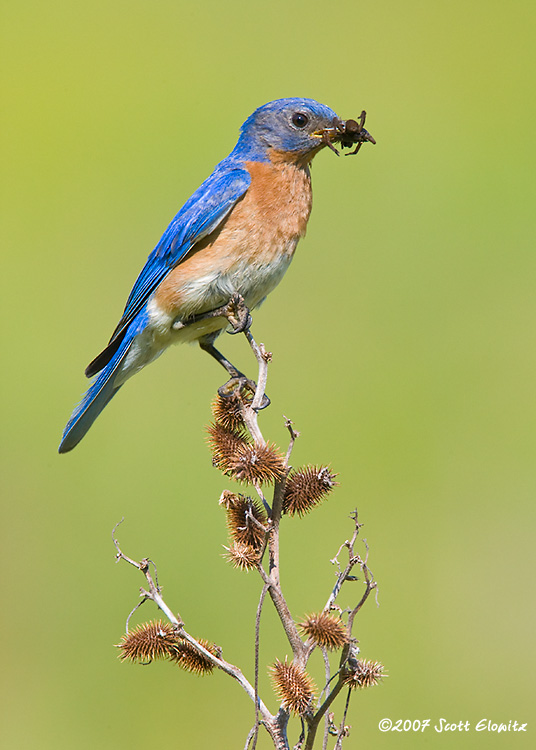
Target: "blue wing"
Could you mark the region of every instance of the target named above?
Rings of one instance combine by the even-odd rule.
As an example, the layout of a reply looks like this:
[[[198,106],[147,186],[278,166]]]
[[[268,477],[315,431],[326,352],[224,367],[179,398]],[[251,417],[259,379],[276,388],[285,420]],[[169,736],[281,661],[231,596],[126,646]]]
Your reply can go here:
[[[152,293],[167,274],[182,261],[195,244],[218,227],[241,197],[246,193],[251,181],[249,172],[243,167],[227,159],[219,164],[211,175],[186,202],[167,228],[159,242],[149,256],[145,265],[137,279],[129,296],[122,316],[106,348],[86,367],[86,375],[90,377],[100,371],[112,358],[119,347],[128,327],[145,304]]]

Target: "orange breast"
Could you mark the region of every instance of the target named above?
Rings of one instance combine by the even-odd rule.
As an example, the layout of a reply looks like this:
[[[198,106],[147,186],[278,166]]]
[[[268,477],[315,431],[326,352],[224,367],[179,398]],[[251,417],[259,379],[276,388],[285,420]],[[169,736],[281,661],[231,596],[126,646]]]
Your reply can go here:
[[[228,300],[229,289],[233,288],[247,298],[251,288],[250,304],[254,306],[277,284],[291,259],[298,241],[305,233],[312,203],[310,175],[307,166],[300,166],[282,160],[273,163],[247,162],[246,166],[251,176],[251,184],[243,198],[239,200],[225,221],[212,233],[194,246],[183,261],[167,275],[155,293],[155,302],[161,311],[188,315],[209,309]]]

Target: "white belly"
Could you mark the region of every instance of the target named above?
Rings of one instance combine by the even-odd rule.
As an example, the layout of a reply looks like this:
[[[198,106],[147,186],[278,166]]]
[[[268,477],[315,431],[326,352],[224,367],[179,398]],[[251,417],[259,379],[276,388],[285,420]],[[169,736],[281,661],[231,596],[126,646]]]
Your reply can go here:
[[[183,319],[208,312],[224,305],[237,293],[243,297],[247,306],[251,310],[257,307],[278,284],[281,280],[291,261],[297,239],[291,248],[279,255],[277,261],[252,263],[246,261],[237,263],[226,273],[211,272],[188,282],[181,291],[185,314],[177,317],[159,306],[154,296],[149,301],[147,306],[148,323],[142,332],[136,336],[123,365],[117,383],[122,383],[155,359],[172,343],[194,343],[205,336],[214,333],[223,331],[228,325],[227,319],[222,317],[208,318],[182,327],[173,325]]]

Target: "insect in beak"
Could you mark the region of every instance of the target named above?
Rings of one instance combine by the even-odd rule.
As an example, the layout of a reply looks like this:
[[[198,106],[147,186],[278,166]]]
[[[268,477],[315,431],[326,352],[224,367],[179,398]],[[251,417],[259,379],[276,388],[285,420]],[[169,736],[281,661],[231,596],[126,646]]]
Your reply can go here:
[[[341,153],[335,148],[334,143],[340,142],[342,148],[350,148],[356,143],[355,149],[345,155],[356,155],[364,142],[369,142],[376,145],[375,139],[364,127],[366,116],[366,112],[362,111],[359,121],[351,119],[343,121],[336,117],[332,120],[332,126],[316,132],[315,135],[321,138],[323,143],[338,155]]]

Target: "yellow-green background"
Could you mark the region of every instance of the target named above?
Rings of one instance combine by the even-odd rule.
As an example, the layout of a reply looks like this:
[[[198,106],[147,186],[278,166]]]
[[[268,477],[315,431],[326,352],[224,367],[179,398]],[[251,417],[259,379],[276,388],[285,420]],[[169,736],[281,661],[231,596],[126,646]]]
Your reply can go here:
[[[3,109],[2,328],[2,598],[3,617],[1,728],[5,748],[241,748],[252,722],[252,707],[238,686],[223,674],[200,680],[163,663],[144,668],[119,663],[114,649],[143,580],[132,568],[114,565],[110,529],[124,515],[119,537],[128,555],[155,558],[168,603],[182,614],[192,632],[214,640],[252,677],[253,622],[260,581],[234,571],[221,560],[226,524],[216,502],[226,483],[211,466],[202,428],[223,373],[197,348],[174,349],[128,384],[72,455],[55,454],[63,426],[85,386],[83,368],[106,342],[146,256],[177,209],[234,144],[241,121],[261,103],[284,96],[315,97],[348,118],[368,110],[368,126],[379,143],[349,160],[322,153],[314,164],[315,206],[308,233],[284,282],[255,316],[253,333],[274,352],[268,391],[274,404],[261,420],[269,438],[286,443],[281,414],[289,415],[301,432],[294,463],[329,462],[340,474],[340,487],[330,501],[309,518],[285,523],[281,573],[291,607],[298,617],[323,605],[334,577],[329,560],[352,529],[347,514],[358,506],[380,590],[380,608],[370,601],[356,622],[363,656],[384,661],[390,676],[381,687],[354,696],[348,747],[528,747],[530,735],[379,733],[380,718],[530,722],[534,714],[534,524],[536,407],[534,204],[534,5],[530,0],[330,2],[228,0],[224,2],[17,0],[2,7]],[[263,666],[289,651],[269,608],[263,621],[262,694],[274,708]],[[251,373],[255,369],[244,341],[225,337],[226,352]]]

